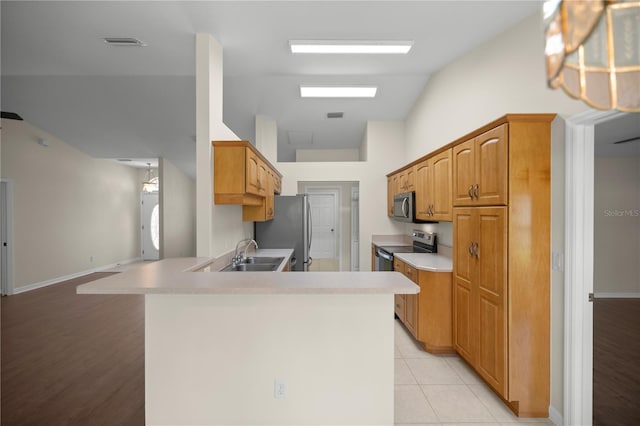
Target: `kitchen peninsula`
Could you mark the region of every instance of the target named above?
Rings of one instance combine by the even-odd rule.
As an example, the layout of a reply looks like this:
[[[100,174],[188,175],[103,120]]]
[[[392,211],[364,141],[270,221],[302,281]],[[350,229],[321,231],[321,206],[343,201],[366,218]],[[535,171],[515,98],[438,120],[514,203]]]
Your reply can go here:
[[[199,258],[179,258],[159,261],[77,287],[78,294],[143,294],[145,298],[145,373],[146,425],[188,424],[297,424],[357,425],[362,424],[393,424],[394,400],[394,294],[417,294],[419,287],[401,274],[393,272],[199,272],[212,260]],[[257,255],[277,255],[275,251],[259,250]]]

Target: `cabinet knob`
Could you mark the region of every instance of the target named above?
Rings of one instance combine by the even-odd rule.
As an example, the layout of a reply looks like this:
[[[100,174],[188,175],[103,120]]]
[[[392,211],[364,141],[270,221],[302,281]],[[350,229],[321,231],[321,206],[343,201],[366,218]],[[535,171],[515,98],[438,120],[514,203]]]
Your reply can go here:
[[[468,194],[471,199],[473,199],[473,185],[470,185],[470,186],[468,190]]]
[[[479,184],[475,184],[474,187],[473,192],[475,199],[478,199],[479,197]]]

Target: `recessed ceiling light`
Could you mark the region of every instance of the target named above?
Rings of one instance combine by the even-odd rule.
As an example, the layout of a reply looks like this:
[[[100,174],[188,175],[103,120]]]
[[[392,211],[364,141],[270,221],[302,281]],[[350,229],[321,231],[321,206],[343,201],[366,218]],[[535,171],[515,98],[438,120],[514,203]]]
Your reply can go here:
[[[106,44],[113,46],[123,46],[142,47],[147,45],[146,43],[140,40],[135,38],[125,37],[105,37],[103,39]]]
[[[373,41],[339,40],[290,40],[290,48],[292,53],[309,53],[332,54],[407,54],[413,45],[413,41]]]
[[[377,91],[377,87],[351,86],[353,87],[339,86],[322,87],[318,86],[300,86],[300,97],[340,98],[370,98],[375,97]]]

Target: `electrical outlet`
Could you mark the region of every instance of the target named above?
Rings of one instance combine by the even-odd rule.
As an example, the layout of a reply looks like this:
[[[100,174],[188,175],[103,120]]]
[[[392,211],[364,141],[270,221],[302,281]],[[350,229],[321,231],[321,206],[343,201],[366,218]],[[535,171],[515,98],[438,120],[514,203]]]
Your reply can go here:
[[[552,270],[560,271],[564,271],[564,258],[562,253],[553,251],[555,252],[552,252]]]
[[[287,390],[287,385],[285,380],[279,379],[275,379],[274,384],[274,398],[278,399],[282,399],[286,398]]]

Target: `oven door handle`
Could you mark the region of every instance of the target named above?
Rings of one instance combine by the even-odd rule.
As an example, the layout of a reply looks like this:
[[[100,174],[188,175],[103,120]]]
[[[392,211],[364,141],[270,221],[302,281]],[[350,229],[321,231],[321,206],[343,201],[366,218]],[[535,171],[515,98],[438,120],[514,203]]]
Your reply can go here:
[[[393,256],[379,249],[377,249],[376,252],[376,256],[380,257],[391,262],[393,261]]]

